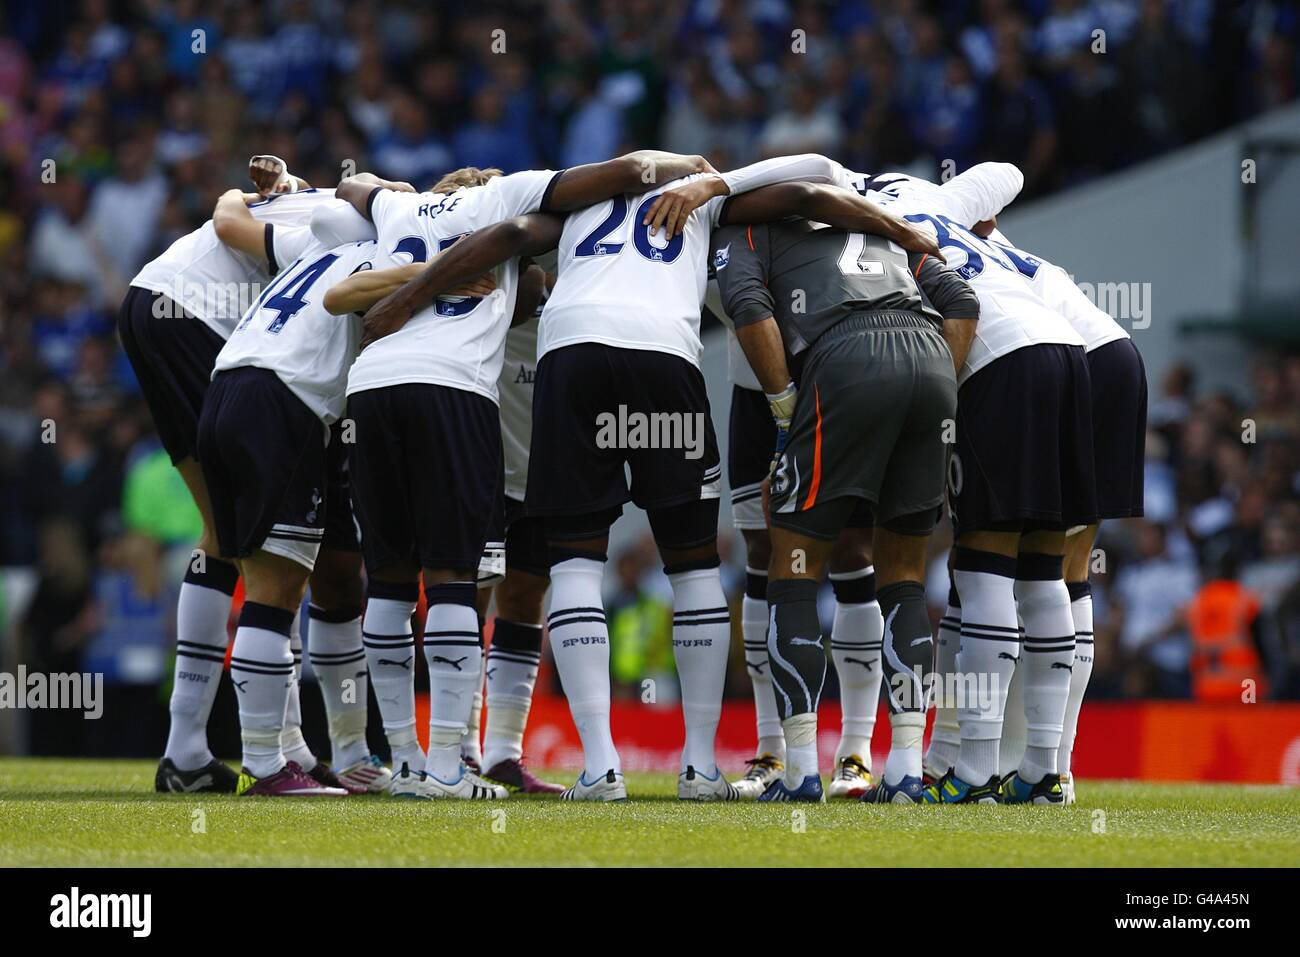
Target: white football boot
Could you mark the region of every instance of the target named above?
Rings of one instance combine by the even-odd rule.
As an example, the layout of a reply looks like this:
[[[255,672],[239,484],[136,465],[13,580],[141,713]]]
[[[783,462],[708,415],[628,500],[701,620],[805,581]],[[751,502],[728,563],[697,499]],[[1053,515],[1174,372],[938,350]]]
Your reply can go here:
[[[781,778],[784,772],[784,763],[770,753],[765,753],[747,761],[749,768],[745,775],[733,785],[741,800],[756,800],[775,781]]]
[[[508,798],[508,792],[505,787],[488,782],[461,763],[458,778],[451,781],[443,781],[428,773],[424,773],[419,796],[428,799],[489,800],[502,800]]]
[[[622,773],[610,769],[603,775],[591,782],[585,781],[585,771],[581,773],[576,783],[560,794],[560,800],[575,801],[621,802],[627,800],[627,793]]]
[[[393,777],[392,773],[377,756],[369,755],[364,759],[334,772],[347,789],[370,793],[382,793],[389,790]]]
[[[1064,797],[1064,805],[1072,805],[1076,803],[1075,783],[1071,772],[1067,772],[1060,775],[1060,782]]]
[[[685,772],[680,772],[678,782],[678,800],[693,801],[734,801],[740,799],[740,793],[737,788],[726,780],[719,769],[715,769],[715,775],[711,778],[699,772],[692,766],[688,766]]]
[[[422,798],[421,787],[424,776],[424,770],[412,771],[407,763],[403,762],[400,768],[392,774],[388,789],[388,793],[394,798],[417,799]]]
[[[859,800],[872,786],[872,774],[859,756],[850,754],[839,761],[827,790],[827,798],[833,799],[837,798]]]

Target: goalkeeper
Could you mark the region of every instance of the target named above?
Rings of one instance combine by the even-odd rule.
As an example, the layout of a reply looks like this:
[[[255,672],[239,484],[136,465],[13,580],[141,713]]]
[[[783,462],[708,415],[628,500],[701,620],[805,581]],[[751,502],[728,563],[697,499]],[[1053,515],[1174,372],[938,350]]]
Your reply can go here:
[[[770,480],[769,660],[786,740],[786,773],[759,800],[817,801],[823,799],[816,757],[816,711],[827,665],[816,605],[817,591],[834,541],[857,512],[869,507],[875,523],[873,548],[880,608],[885,621],[883,657],[892,723],[891,751],[883,779],[864,799],[915,802],[921,790],[921,749],[933,645],[923,585],[927,542],[940,514],[956,415],[957,374],[974,337],[980,303],[967,281],[933,257],[909,253],[884,238],[794,221],[722,228],[713,232],[712,251],[722,304],[734,322],[741,346],[768,398],[779,432]]]

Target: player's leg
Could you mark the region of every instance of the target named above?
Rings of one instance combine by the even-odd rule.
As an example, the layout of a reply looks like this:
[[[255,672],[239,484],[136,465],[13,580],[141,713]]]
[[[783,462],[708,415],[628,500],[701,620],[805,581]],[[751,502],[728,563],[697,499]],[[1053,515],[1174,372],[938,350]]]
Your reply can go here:
[[[998,791],[998,757],[1007,692],[1019,656],[1020,636],[1015,595],[1016,558],[1020,535],[1019,531],[977,531],[961,533],[956,540],[953,562],[953,580],[961,605],[960,647],[955,659],[955,680],[952,687],[960,729],[960,746],[953,770],[927,789],[927,795],[940,803],[973,800],[996,802]]]
[[[304,649],[301,608],[301,604],[296,610],[289,631],[290,649],[293,666],[293,673],[287,699],[281,744],[286,759],[292,761],[314,778],[341,787],[327,767],[320,762],[307,744],[302,732],[301,687]]]
[[[322,547],[310,580],[311,600],[308,609],[307,647],[311,665],[317,677],[324,702],[330,736],[332,772],[345,788],[372,792],[385,792],[391,783],[391,772],[370,752],[366,737],[369,694],[369,681],[362,635],[362,612],[363,590],[360,550],[353,548]],[[321,761],[322,771],[330,768]],[[346,515],[351,523],[351,509]]]
[[[678,798],[692,800],[735,800],[741,795],[722,775],[716,763],[715,740],[720,715],[730,641],[730,616],[720,577],[720,562],[716,545],[718,498],[707,498],[649,510],[649,519],[673,592],[673,650],[680,684],[685,733],[678,787]]]
[[[750,679],[755,706],[757,739],[756,752],[745,775],[734,784],[744,799],[756,798],[784,772],[785,745],[767,651],[768,607],[767,602],[768,570],[771,554],[770,538],[764,523],[764,528],[741,528],[746,550],[746,583],[742,603],[741,627],[746,670]],[[756,506],[759,522],[764,522],[760,500]],[[739,522],[739,508],[733,505],[737,513],[736,518]]]
[[[238,573],[236,565],[219,557],[210,497],[195,455],[199,414],[222,340],[217,334],[164,296],[131,286],[118,313],[118,333],[162,443],[186,485],[202,517],[203,529],[180,589],[177,604],[177,639],[167,744],[155,777],[156,791],[234,792],[239,777],[225,764],[215,760],[208,746],[207,723],[219,686],[229,641],[228,624]]]
[[[407,487],[416,490],[410,520],[422,569],[427,611],[424,633],[424,656],[428,667],[430,714],[425,770],[428,796],[475,800],[507,797],[505,788],[488,783],[462,761],[461,744],[468,727],[475,696],[482,689],[483,635],[477,608],[478,567],[500,512],[503,475],[499,413],[495,403],[471,391],[428,385],[408,386],[410,400],[402,417]]]
[[[412,489],[407,485],[402,453],[400,412],[402,403],[397,389],[374,389],[349,396],[348,417],[353,427],[353,441],[347,448],[352,501],[360,531],[366,578],[366,599],[362,625],[362,640],[371,687],[374,691],[391,755],[393,775],[389,793],[398,797],[421,797],[426,756],[417,739],[415,704],[415,640],[411,623],[419,598],[419,568],[411,519]]]
[[[1058,752],[1058,768],[1066,801],[1073,804],[1074,796],[1073,785],[1072,756],[1082,702],[1093,670],[1094,654],[1094,636],[1091,589],[1089,575],[1092,552],[1099,526],[1093,524],[1067,538],[1065,561],[1065,575],[1075,636],[1075,651],[1060,748]]]
[[[772,451],[776,442],[776,427],[762,391],[733,386],[729,417],[728,472],[734,527],[741,532],[746,552],[746,588],[742,599],[741,626],[745,659],[754,697],[758,739],[755,754],[744,777],[734,784],[744,797],[755,798],[784,771],[785,746],[771,678],[766,646],[768,618],[766,589],[771,547],[762,502],[762,484],[769,471]]]
[[[262,369],[242,368],[220,373],[213,381],[198,427],[198,450],[211,500],[221,554],[239,560],[246,593],[231,657],[232,682],[236,688],[244,756],[238,794],[269,796],[344,795],[347,791],[318,783],[284,751],[283,742],[290,692],[295,682],[294,657],[290,636],[325,529],[320,493],[325,486],[325,448],[318,418],[272,373]]]
[[[1064,531],[1038,530],[1023,534],[1016,567],[1015,595],[1024,630],[1022,659],[1018,666],[1026,727],[1024,754],[1016,772],[1003,783],[1003,800],[1039,803],[1062,803],[1056,757],[1060,745],[1074,653],[1075,637],[1069,594],[1063,577]]]
[[[947,803],[1000,801],[999,754],[1010,681],[1020,659],[1021,640],[1016,595],[1017,564],[1021,531],[1027,527],[1057,526],[1064,512],[1061,461],[1063,410],[1072,403],[1073,361],[1055,345],[1036,345],[1013,351],[979,370],[961,385],[956,417],[956,445],[949,467],[949,502],[957,533],[952,575],[961,607],[961,640],[953,692],[957,695],[961,746],[953,772],[926,789],[926,799]]]
[[[616,515],[608,511],[602,515],[546,519],[550,557],[551,600],[547,623],[555,665],[583,748],[584,764],[575,785],[563,792],[562,800],[626,800],[620,757],[613,742],[610,724],[611,697],[609,632],[603,603],[602,585],[608,545],[608,526]],[[530,470],[530,496],[536,469]]]
[[[503,499],[499,499],[495,506],[487,542],[478,564],[477,577],[476,609],[481,633],[485,628],[495,587],[500,584],[505,575],[505,520]],[[476,774],[483,770],[482,734],[482,713],[484,698],[484,677],[481,673],[474,694],[466,731],[461,740],[461,759]],[[482,667],[486,671],[486,657]]]
[[[467,561],[458,567],[446,568],[425,567],[423,571],[424,593],[428,610],[424,632],[424,654],[429,673],[430,719],[425,771],[430,784],[446,793],[438,796],[478,798],[498,795],[480,795],[477,776],[467,769],[461,757],[461,740],[467,729],[474,696],[482,677],[482,635],[476,605],[476,564]]]
[[[836,670],[840,688],[841,732],[836,752],[834,773],[827,791],[828,797],[860,798],[871,785],[871,742],[879,702],[881,678],[881,643],[884,627],[880,606],[876,599],[876,576],[872,561],[871,507],[864,501],[836,542],[829,559],[829,574],[836,601],[835,615],[831,635],[831,658]]]
[[[934,696],[933,706],[935,711],[929,746],[923,759],[923,779],[927,785],[936,781],[955,766],[960,746],[960,728],[952,689],[956,675],[956,658],[960,646],[961,606],[952,575],[952,554],[950,551],[949,566],[949,585],[947,605],[936,634]]]
[[[240,617],[231,659],[232,680],[237,688],[244,756],[239,793],[251,796],[276,796],[345,795],[347,791],[318,782],[284,753],[282,741],[294,665],[289,636],[308,579],[309,569],[296,560],[262,550],[241,560],[246,596]]]
[[[538,779],[524,763],[523,742],[541,658],[545,597],[550,585],[548,556],[544,529],[540,520],[519,516],[510,521],[506,535],[506,577],[495,589],[496,615],[491,644],[485,662],[488,713],[484,738],[484,763],[487,778],[526,793],[560,793],[564,788]]]
[[[862,799],[879,803],[917,803],[923,799],[922,747],[932,685],[934,643],[924,584],[928,541],[942,511],[949,451],[943,437],[956,412],[957,388],[950,352],[937,332],[929,329],[908,329],[871,335],[894,340],[898,354],[910,360],[911,369],[897,377],[881,376],[873,385],[872,401],[899,422],[878,486],[873,552],[875,563],[879,612],[883,616],[882,663],[891,728],[890,750],[878,785]]]
[[[1055,499],[1038,503],[1040,514],[1051,514],[1046,530],[1031,532],[1022,539],[1016,590],[1024,628],[1026,657],[1022,660],[1026,747],[1017,772],[1004,783],[1004,800],[1064,805],[1057,764],[1072,681],[1076,631],[1071,608],[1071,597],[1064,579],[1065,529],[1094,524],[1098,518],[1098,486],[1095,473],[1092,382],[1084,348],[1059,346],[1044,354],[1039,370],[1056,391],[1044,393],[1036,404],[1045,414],[1055,411],[1052,427],[1054,445],[1042,438],[1035,440],[1043,452],[1034,460],[1054,464],[1059,483]]]
[[[862,799],[878,803],[917,803],[922,793],[922,752],[933,662],[933,642],[924,586],[926,548],[936,512],[933,507],[924,512],[891,520],[876,527],[874,547],[879,586],[878,593],[884,625],[882,660],[891,725],[890,751],[878,785]]]
[[[170,724],[166,747],[158,776],[158,790],[233,790],[238,778],[228,767],[214,759],[207,741],[207,724],[221,679],[229,637],[228,622],[239,573],[235,564],[220,558],[213,524],[211,502],[198,464],[193,457],[186,457],[175,465],[189,489],[203,519],[203,531],[188,566],[177,601],[177,645],[174,678],[169,706]],[[212,783],[198,784],[206,774]]]
[[[768,592],[769,613],[768,648],[772,674],[786,745],[785,777],[774,782],[758,799],[764,801],[823,801],[817,751],[817,711],[826,673],[826,655],[817,606],[818,589],[839,528],[831,528],[820,536],[774,523],[771,531],[772,545]],[[847,509],[829,509],[823,503],[819,516],[830,526],[847,517]]]

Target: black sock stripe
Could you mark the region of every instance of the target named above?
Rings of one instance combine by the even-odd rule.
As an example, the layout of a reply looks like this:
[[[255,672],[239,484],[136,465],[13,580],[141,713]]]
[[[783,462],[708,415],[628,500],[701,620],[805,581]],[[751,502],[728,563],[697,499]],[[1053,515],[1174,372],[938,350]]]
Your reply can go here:
[[[604,609],[599,607],[581,606],[573,607],[556,610],[549,613],[548,619],[567,614],[579,612],[590,612],[604,614]]]
[[[988,625],[966,620],[961,623],[963,632],[968,629],[978,629],[986,631],[1019,634],[1022,630],[1018,627],[1012,627],[996,625]]]
[[[584,622],[595,622],[605,624],[607,619],[602,615],[600,616],[579,616],[556,621],[549,622],[549,628],[554,629]]]
[[[193,658],[197,661],[204,662],[217,662],[226,663],[226,654],[223,650],[221,654],[199,654],[198,651],[187,651],[182,648],[178,648],[175,652],[175,657],[180,658]]]

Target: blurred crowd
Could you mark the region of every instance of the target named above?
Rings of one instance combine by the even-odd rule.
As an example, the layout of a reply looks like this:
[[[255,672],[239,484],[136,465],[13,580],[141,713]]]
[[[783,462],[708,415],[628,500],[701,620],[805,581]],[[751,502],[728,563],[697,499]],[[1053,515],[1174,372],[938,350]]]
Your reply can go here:
[[[0,569],[4,570],[0,620],[17,619],[0,637],[0,659],[53,671],[95,667],[121,683],[155,684],[167,671],[177,566],[197,533],[197,514],[156,440],[113,331],[115,309],[139,266],[207,218],[220,191],[244,183],[248,155],[273,152],[318,186],[359,168],[424,185],[458,164],[516,169],[575,165],[646,145],[706,155],[720,168],[793,151],[819,150],[858,170],[900,168],[935,177],[990,157],[1020,165],[1029,197],[1073,185],[1199,138],[1296,97],[1298,19],[1293,3],[1138,0],[606,0],[469,4],[307,0],[45,0],[3,3],[0,24]],[[1206,582],[1225,576],[1248,585],[1260,605],[1251,625],[1273,694],[1300,696],[1296,582],[1300,551],[1296,453],[1300,358],[1261,357],[1250,396],[1199,396],[1185,369],[1170,377],[1152,411],[1149,522],[1103,532],[1107,566],[1099,572],[1099,694],[1192,694],[1195,652],[1187,638],[1187,607]],[[672,668],[654,563],[639,545],[617,561],[616,672],[627,677]],[[1243,418],[1256,420],[1259,434],[1243,442]]]

